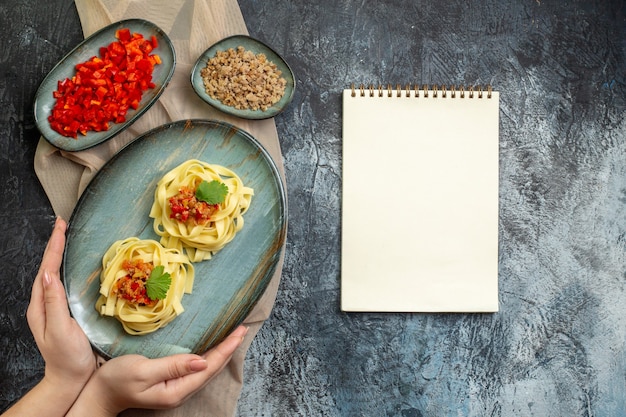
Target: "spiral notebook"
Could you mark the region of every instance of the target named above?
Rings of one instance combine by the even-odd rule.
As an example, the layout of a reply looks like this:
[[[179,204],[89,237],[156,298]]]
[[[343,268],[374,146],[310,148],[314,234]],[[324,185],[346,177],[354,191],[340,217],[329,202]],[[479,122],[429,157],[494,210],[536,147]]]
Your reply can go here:
[[[432,86],[354,87],[343,90],[343,149],[341,310],[351,312],[498,312],[498,189],[499,167],[499,93],[489,88]]]

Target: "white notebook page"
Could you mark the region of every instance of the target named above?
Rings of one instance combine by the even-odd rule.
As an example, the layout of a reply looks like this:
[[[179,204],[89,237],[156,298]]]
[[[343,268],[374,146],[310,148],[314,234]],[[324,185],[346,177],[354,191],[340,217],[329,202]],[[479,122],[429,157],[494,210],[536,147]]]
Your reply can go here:
[[[418,97],[406,93],[378,96],[378,89],[372,98],[367,89],[363,97],[358,90],[353,98],[351,88],[343,91],[343,156],[341,306],[344,311],[414,312],[493,312],[498,310],[498,230],[499,92],[469,98],[468,91],[462,99],[459,94],[433,97],[433,90],[426,98],[421,90]]]

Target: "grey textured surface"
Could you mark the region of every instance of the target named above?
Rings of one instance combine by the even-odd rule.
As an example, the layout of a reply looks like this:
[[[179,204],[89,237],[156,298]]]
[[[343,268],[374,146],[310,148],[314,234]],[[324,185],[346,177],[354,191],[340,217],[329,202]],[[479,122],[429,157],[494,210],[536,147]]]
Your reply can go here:
[[[246,360],[245,384],[239,407],[239,416],[626,416],[626,166],[626,9],[623,1],[569,1],[517,0],[473,2],[396,1],[368,2],[322,0],[310,2],[239,0],[250,32],[284,55],[296,74],[298,87],[291,107],[277,118],[288,182],[290,226],[284,272],[274,312],[255,340]],[[341,90],[353,82],[491,84],[500,91],[500,313],[494,314],[344,314],[339,311],[341,164]],[[54,217],[31,167],[37,136],[30,105],[36,86],[56,61],[80,39],[80,26],[71,0],[53,0],[42,9],[23,0],[8,9],[6,0],[0,4],[0,65],[0,150],[1,221],[0,394],[0,409],[4,409],[41,376],[42,365],[24,319],[30,285]]]

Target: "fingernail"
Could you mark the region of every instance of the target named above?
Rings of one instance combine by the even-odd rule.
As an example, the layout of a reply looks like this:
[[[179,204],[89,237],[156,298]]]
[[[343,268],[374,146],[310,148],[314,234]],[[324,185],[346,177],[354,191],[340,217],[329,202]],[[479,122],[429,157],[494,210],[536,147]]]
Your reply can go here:
[[[61,224],[65,222],[65,221],[61,216],[57,216],[55,220],[54,228],[55,227],[60,226]],[[66,226],[66,223],[65,224]]]
[[[52,281],[51,277],[47,270],[45,271],[44,272],[43,278],[44,286],[46,286],[47,287],[51,285]]]
[[[206,360],[202,359],[195,359],[190,362],[190,369],[194,372],[198,372],[203,370],[207,368],[208,365]]]
[[[233,333],[233,335],[240,337],[241,337],[242,341],[248,331],[248,327],[243,325],[238,326]]]
[[[243,326],[243,331],[240,337],[240,344],[244,342],[245,338],[246,334],[247,335],[249,328],[247,326]]]

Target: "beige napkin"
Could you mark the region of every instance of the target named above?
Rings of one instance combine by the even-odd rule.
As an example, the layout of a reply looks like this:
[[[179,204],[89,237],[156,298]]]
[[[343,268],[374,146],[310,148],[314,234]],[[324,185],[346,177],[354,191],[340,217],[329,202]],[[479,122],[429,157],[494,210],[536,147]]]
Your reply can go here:
[[[237,0],[75,0],[85,37],[113,22],[129,18],[141,18],[153,22],[166,32],[174,44],[177,58],[176,69],[171,81],[157,103],[129,128],[111,140],[88,150],[77,152],[64,152],[52,146],[44,139],[40,139],[35,156],[35,171],[47,195],[56,214],[68,220],[79,197],[91,179],[107,160],[123,146],[143,132],[168,122],[194,118],[222,120],[236,125],[249,132],[262,143],[273,158],[284,180],[284,172],[280,147],[274,120],[248,121],[228,116],[210,107],[195,94],[190,84],[190,71],[197,57],[212,44],[225,37],[236,34],[248,34]],[[269,315],[274,304],[282,267],[282,255],[277,270],[266,292],[244,323],[250,327],[246,339],[225,370],[182,406],[174,410],[159,411],[145,410],[131,410],[124,412],[124,416],[217,416],[222,417],[234,415],[243,380],[243,365],[246,352],[253,338]]]

